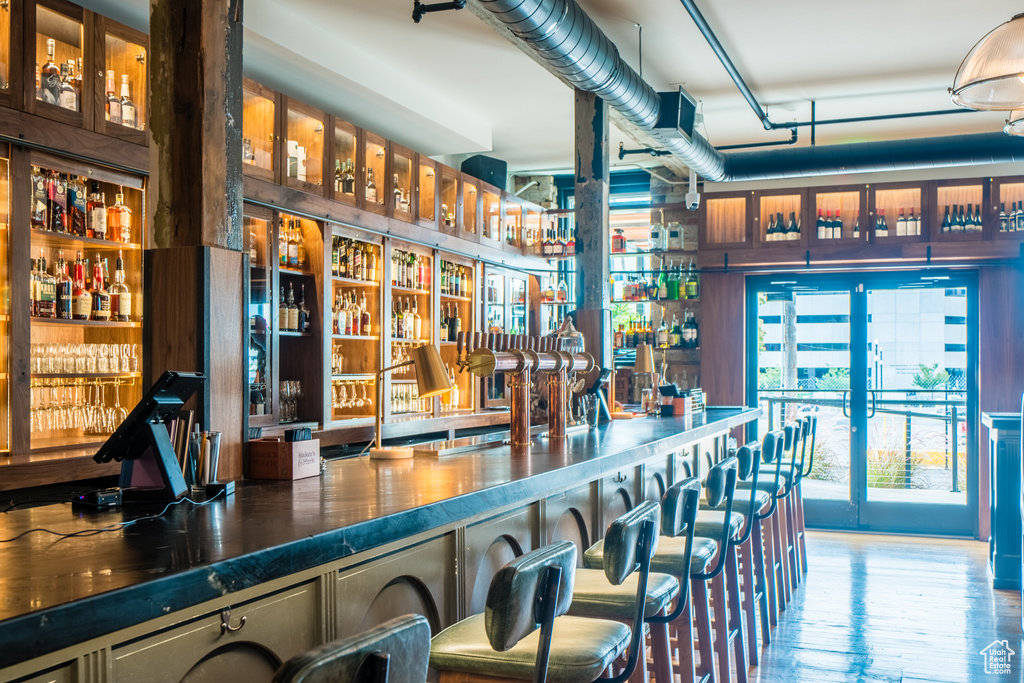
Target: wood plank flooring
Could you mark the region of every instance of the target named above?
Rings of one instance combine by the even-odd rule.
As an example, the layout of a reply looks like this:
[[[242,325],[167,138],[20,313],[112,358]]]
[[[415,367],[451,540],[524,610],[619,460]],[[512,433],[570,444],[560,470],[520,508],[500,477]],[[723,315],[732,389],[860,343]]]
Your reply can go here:
[[[1024,681],[1024,638],[1021,631],[1021,594],[1016,591],[993,591],[986,568],[987,544],[973,541],[808,531],[808,574],[772,634],[774,642],[762,651],[761,666],[749,669],[750,682],[835,683],[851,682],[956,683]],[[1009,674],[987,674],[982,650],[997,640],[1006,640],[1012,651]]]

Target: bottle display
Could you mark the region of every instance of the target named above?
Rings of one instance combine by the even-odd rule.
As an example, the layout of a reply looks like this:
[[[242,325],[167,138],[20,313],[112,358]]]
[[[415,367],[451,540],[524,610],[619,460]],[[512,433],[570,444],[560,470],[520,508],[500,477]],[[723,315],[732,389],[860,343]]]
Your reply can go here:
[[[120,101],[121,107],[121,124],[126,127],[134,129],[138,129],[137,114],[137,110],[135,104],[130,98],[129,78],[127,74],[123,74],[121,77]]]
[[[116,124],[123,124],[121,106],[121,101],[115,93],[115,72],[109,69],[106,73],[106,81],[105,116],[107,121]]]

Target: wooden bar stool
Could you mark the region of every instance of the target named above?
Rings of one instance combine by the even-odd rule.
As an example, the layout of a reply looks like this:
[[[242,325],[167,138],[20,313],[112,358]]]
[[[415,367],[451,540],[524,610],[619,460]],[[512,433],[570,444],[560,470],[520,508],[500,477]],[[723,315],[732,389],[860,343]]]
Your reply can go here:
[[[633,631],[621,623],[605,620],[566,616],[572,597],[577,551],[571,542],[559,542],[528,553],[505,565],[493,578],[487,596],[484,613],[471,616],[441,631],[430,642],[430,665],[439,671],[441,683],[460,681],[551,681],[559,683],[589,683],[598,679],[629,647],[629,661],[621,675],[607,680],[621,683],[632,674],[643,631],[642,625]],[[637,530],[634,539],[638,545],[644,544],[649,554],[654,534],[653,527],[644,534]],[[645,584],[649,560],[644,562],[640,551],[642,575],[639,584]],[[638,609],[643,610],[643,594],[639,594]]]
[[[655,572],[641,572],[636,572],[639,552],[638,538],[644,524],[653,526],[652,551],[657,544],[661,513],[659,503],[645,501],[613,522],[609,528],[603,543],[602,569],[586,568],[577,570],[569,615],[617,620],[629,624],[634,632],[643,632],[645,621],[649,627],[654,676],[659,683],[672,682],[672,662],[666,621],[650,619],[659,615],[666,615],[673,600],[680,591],[679,582],[670,574]],[[641,640],[639,663],[633,679],[640,682],[647,680],[647,660]]]
[[[694,661],[692,649],[692,612],[689,587],[691,568],[699,565],[702,571],[715,553],[714,548],[695,548],[694,529],[701,490],[699,479],[690,477],[669,487],[661,501],[661,535],[651,565],[653,571],[675,576],[681,587],[675,601],[675,607],[667,614],[645,617],[648,623],[659,625],[668,623],[670,631],[677,631],[675,640],[679,651],[675,670],[683,683],[691,683],[694,679]],[[584,566],[590,568],[604,567],[604,540],[600,540],[584,553]],[[677,634],[680,629],[685,629],[685,639]]]
[[[292,658],[280,666],[273,679],[273,683],[421,683],[426,679],[430,646],[430,629],[427,620],[419,615],[406,615],[391,620],[367,632],[326,644]]]

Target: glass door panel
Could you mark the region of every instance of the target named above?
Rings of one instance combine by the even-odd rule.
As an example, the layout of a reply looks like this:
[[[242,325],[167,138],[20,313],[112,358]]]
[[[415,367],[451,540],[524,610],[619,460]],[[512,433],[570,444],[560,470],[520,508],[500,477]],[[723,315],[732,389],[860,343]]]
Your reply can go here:
[[[523,335],[527,333],[527,282],[525,278],[510,277],[510,321],[508,333],[514,335]]]
[[[484,311],[484,316],[486,323],[486,332],[490,335],[501,335],[509,332],[506,302],[506,278],[504,274],[485,268]],[[484,407],[500,407],[508,405],[505,389],[504,373],[498,373],[484,379]],[[490,348],[496,348],[493,343]]]
[[[250,260],[249,299],[248,315],[250,328],[248,358],[249,406],[250,426],[273,424],[273,382],[272,378],[273,358],[273,269],[276,252],[273,248],[270,221],[246,215],[244,219],[244,232],[247,236]]]

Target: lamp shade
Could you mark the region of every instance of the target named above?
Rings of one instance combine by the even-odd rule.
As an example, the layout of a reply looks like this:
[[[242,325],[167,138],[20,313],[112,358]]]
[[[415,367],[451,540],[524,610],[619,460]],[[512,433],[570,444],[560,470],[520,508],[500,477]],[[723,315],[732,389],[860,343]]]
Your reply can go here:
[[[1006,134],[1016,136],[1024,136],[1024,108],[1012,111],[1009,116],[1003,129]]]
[[[437,347],[432,344],[425,344],[411,350],[410,355],[416,370],[419,398],[428,398],[451,391],[452,385],[448,373],[438,351]]]
[[[638,344],[636,348],[636,354],[634,368],[634,372],[638,374],[653,373],[654,371],[653,353],[651,345],[647,344]]]
[[[951,92],[953,102],[967,108],[979,110],[1010,110],[1024,108],[1024,14],[1018,14],[983,37],[970,51],[958,69]]]

